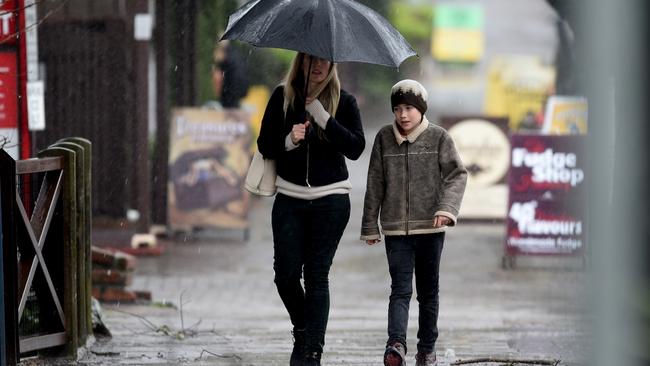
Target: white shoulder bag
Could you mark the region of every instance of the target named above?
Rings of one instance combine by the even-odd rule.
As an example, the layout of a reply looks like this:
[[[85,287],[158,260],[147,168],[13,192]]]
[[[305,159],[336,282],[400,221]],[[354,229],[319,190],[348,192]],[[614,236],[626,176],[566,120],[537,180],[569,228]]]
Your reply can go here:
[[[275,161],[270,159],[266,159],[257,150],[254,154],[245,179],[245,189],[254,194],[262,196],[273,196],[276,192],[277,189],[276,184],[276,176]]]

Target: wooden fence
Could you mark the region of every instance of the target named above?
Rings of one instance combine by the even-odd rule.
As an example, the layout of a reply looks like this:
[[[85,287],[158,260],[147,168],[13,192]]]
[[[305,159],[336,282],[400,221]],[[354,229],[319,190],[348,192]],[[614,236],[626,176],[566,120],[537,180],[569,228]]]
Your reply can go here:
[[[4,319],[0,326],[0,345],[4,359],[0,358],[0,364],[15,365],[23,355],[37,355],[45,350],[72,357],[76,355],[77,348],[85,343],[87,336],[92,333],[91,312],[91,269],[90,246],[91,214],[90,199],[91,143],[78,137],[62,140],[40,152],[37,158],[14,161],[4,150],[0,150],[0,213],[2,220],[0,242],[2,246],[0,281],[4,287],[4,296],[0,314]]]

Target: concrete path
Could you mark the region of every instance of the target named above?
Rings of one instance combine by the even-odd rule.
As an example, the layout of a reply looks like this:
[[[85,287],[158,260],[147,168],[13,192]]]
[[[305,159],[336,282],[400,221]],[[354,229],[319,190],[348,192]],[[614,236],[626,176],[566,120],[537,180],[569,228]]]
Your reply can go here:
[[[273,257],[270,224],[271,198],[254,200],[250,213],[251,226],[250,241],[245,243],[234,240],[179,240],[168,245],[166,253],[159,258],[139,258],[133,289],[149,289],[153,295],[153,305],[104,305],[105,322],[114,335],[109,341],[97,340],[85,349],[77,363],[87,365],[287,365],[292,345],[289,319],[274,286],[272,266]],[[536,257],[519,258],[517,269],[506,271],[500,267],[505,229],[502,224],[470,224],[462,222],[448,233],[442,260],[441,274],[439,336],[437,354],[442,366],[454,361],[488,357],[528,359],[559,359],[562,365],[586,365],[590,354],[585,285],[587,278],[579,258]],[[381,365],[386,335],[386,318],[389,289],[389,277],[383,244],[370,247],[358,240],[369,147],[360,160],[349,164],[353,186],[351,219],[338,250],[330,276],[331,309],[323,365]],[[413,298],[409,334],[411,350],[416,349],[417,304]],[[370,144],[376,131],[366,131]],[[414,365],[413,352],[409,352],[409,365]]]
[[[175,242],[160,258],[140,258],[133,288],[153,291],[154,305],[105,305],[105,322],[114,334],[110,342],[98,341],[89,347],[79,363],[91,365],[130,365],[149,364],[194,365],[287,365],[291,347],[290,322],[273,284],[270,212],[272,199],[256,201],[250,214],[253,225],[250,242]],[[588,337],[584,302],[586,274],[582,271],[579,260],[571,258],[520,258],[516,270],[504,271],[500,267],[504,229],[502,225],[462,224],[448,233],[441,272],[440,338],[437,346],[440,365],[447,365],[454,360],[487,357],[563,360],[560,365],[586,365]],[[323,365],[380,365],[385,336],[389,280],[383,245],[369,247],[358,240],[361,193],[353,197],[353,215],[348,229],[340,245],[331,273],[331,312]],[[413,299],[409,335],[412,347],[416,344],[417,304]],[[151,327],[166,327],[171,335],[153,331]],[[175,334],[184,328],[189,330],[183,340]],[[175,303],[176,309],[158,304]],[[180,310],[181,295],[183,299],[182,314]],[[409,354],[409,365],[415,363]]]

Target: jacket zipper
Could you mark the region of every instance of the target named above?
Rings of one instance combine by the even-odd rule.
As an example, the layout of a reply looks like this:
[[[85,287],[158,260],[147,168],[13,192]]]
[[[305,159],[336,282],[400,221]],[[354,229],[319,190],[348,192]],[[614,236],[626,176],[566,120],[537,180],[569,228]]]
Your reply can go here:
[[[309,182],[309,176],[310,150],[310,145],[308,141],[307,143],[307,150],[306,159],[307,157],[306,166],[306,182],[307,186],[311,188],[311,186]]]
[[[406,228],[406,235],[410,234],[409,233],[409,228],[410,206],[410,180],[409,161],[408,157],[409,153],[409,142],[405,140],[406,148],[405,160],[406,172],[406,220],[405,224]]]

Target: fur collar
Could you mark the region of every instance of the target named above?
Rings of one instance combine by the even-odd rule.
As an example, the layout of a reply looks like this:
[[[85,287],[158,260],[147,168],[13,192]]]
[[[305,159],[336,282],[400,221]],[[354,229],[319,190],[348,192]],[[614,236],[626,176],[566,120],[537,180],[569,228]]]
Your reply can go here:
[[[419,136],[429,127],[429,122],[423,114],[422,122],[412,131],[405,137],[401,135],[397,126],[397,122],[394,121],[392,127],[394,135],[399,146],[405,141],[409,140],[409,143],[414,143]]]

